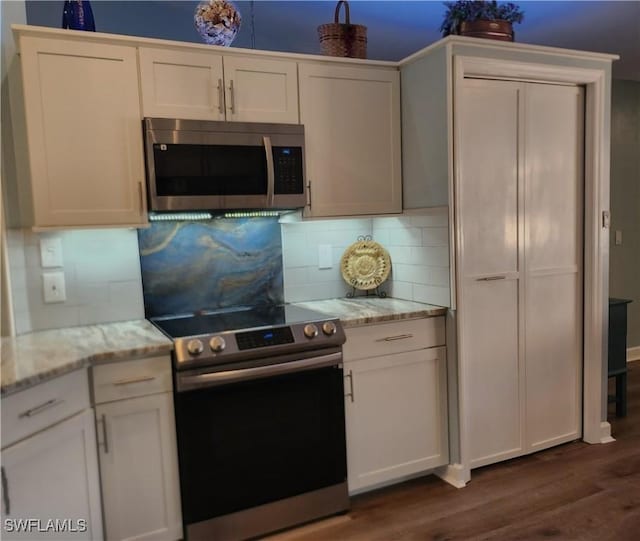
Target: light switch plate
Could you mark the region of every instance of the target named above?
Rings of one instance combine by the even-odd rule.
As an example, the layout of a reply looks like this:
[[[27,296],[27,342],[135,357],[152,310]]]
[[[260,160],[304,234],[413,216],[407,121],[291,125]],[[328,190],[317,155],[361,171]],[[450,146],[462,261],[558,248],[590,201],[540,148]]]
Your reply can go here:
[[[333,265],[332,262],[332,245],[328,244],[319,244],[318,247],[318,269],[331,269]]]
[[[42,237],[40,240],[40,244],[41,264],[43,268],[62,267],[63,265],[62,248],[61,237],[50,237]]]
[[[615,233],[615,245],[622,245],[622,231],[620,230],[616,230]]]
[[[44,298],[44,303],[51,303],[64,302],[66,298],[65,281],[63,272],[42,273],[43,282]]]

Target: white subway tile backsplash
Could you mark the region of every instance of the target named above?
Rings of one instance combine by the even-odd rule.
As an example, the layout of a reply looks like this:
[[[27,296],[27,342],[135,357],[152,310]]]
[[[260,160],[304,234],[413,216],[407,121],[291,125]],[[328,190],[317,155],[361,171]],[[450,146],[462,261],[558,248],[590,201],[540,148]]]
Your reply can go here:
[[[60,269],[65,275],[66,302],[51,304],[44,303],[42,284],[42,269],[40,254],[40,237],[53,235],[50,233],[37,234],[27,230],[8,230],[8,237],[12,241],[8,244],[11,270],[11,285],[17,334],[22,334],[33,331],[72,326],[82,324],[137,319],[144,317],[137,232],[130,229],[107,229],[103,230],[75,230],[56,233],[62,240],[63,265]]]
[[[422,230],[419,228],[406,228],[404,229],[394,229],[389,231],[388,245],[407,246],[422,246]]]
[[[428,267],[429,271],[428,284],[431,285],[443,287],[449,287],[450,279],[450,267]]]
[[[448,246],[449,240],[448,229],[445,227],[426,227],[422,229],[422,246]]]
[[[283,271],[284,281],[285,285],[291,285],[291,286],[307,284],[309,283],[308,272],[308,267],[284,267]]]
[[[447,246],[437,247],[427,247],[412,248],[412,256],[417,264],[428,266],[434,266],[449,267],[449,254]]]
[[[386,247],[392,261],[392,268],[397,264],[416,264],[411,256],[412,252],[411,247],[387,246]]]
[[[369,235],[388,250],[392,263],[392,272],[390,278],[381,288],[390,296],[434,304],[449,305],[449,261],[448,246],[449,242],[447,208],[425,209],[425,214],[357,219],[320,220],[307,222],[294,222],[282,224],[283,254],[285,285],[285,301],[291,302],[339,297],[343,296],[350,288],[341,277],[340,262],[344,250],[361,235]],[[332,244],[334,268],[318,270],[317,252],[320,244]]]
[[[440,287],[417,284],[413,284],[413,301],[421,302],[443,306],[450,306],[450,291],[448,287]]]

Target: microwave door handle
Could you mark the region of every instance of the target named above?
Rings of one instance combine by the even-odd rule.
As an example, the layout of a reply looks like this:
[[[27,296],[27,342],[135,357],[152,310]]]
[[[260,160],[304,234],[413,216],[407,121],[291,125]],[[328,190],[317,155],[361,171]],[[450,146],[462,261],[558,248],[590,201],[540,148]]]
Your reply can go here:
[[[273,154],[271,140],[269,136],[264,136],[263,139],[265,149],[267,165],[267,207],[273,207],[274,201],[274,192],[275,176]]]

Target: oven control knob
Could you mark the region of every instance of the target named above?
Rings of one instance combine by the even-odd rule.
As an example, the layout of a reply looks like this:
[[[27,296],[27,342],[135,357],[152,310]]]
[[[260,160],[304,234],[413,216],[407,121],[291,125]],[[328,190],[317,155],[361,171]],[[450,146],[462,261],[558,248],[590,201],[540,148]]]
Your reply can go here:
[[[202,341],[198,339],[191,339],[187,344],[187,349],[190,354],[195,356],[200,354],[203,352],[204,348]]]
[[[331,321],[328,321],[323,323],[322,328],[324,334],[328,336],[330,336],[336,334],[337,330],[335,323]]]
[[[314,324],[306,324],[304,328],[304,335],[308,338],[310,339],[316,337],[318,334],[318,329],[316,325]]]
[[[226,347],[226,343],[224,339],[220,336],[216,336],[212,337],[209,343],[210,347],[211,350],[216,353],[222,352],[225,348]]]

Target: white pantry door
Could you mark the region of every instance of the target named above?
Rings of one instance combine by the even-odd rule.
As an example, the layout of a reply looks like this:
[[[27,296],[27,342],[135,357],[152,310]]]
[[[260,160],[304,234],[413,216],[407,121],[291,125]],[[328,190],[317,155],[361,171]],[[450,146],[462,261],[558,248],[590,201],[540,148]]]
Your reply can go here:
[[[469,450],[472,468],[523,454],[523,427],[522,396],[524,392],[518,323],[519,297],[521,292],[519,210],[518,170],[519,164],[519,109],[523,87],[519,83],[465,79],[459,111],[460,116],[458,186],[461,249],[459,267],[461,278],[459,282],[460,354],[463,361],[463,377],[466,384],[464,408],[467,412]]]
[[[534,451],[576,439],[581,436],[583,283],[582,278],[583,256],[583,190],[584,104],[582,87],[528,84],[525,90],[525,191],[526,296],[525,305],[526,417],[527,449]]]
[[[459,254],[459,296],[460,346],[468,456],[472,468],[504,460],[580,437],[582,346],[583,110],[582,90],[577,87],[466,78],[458,95],[456,135]]]

